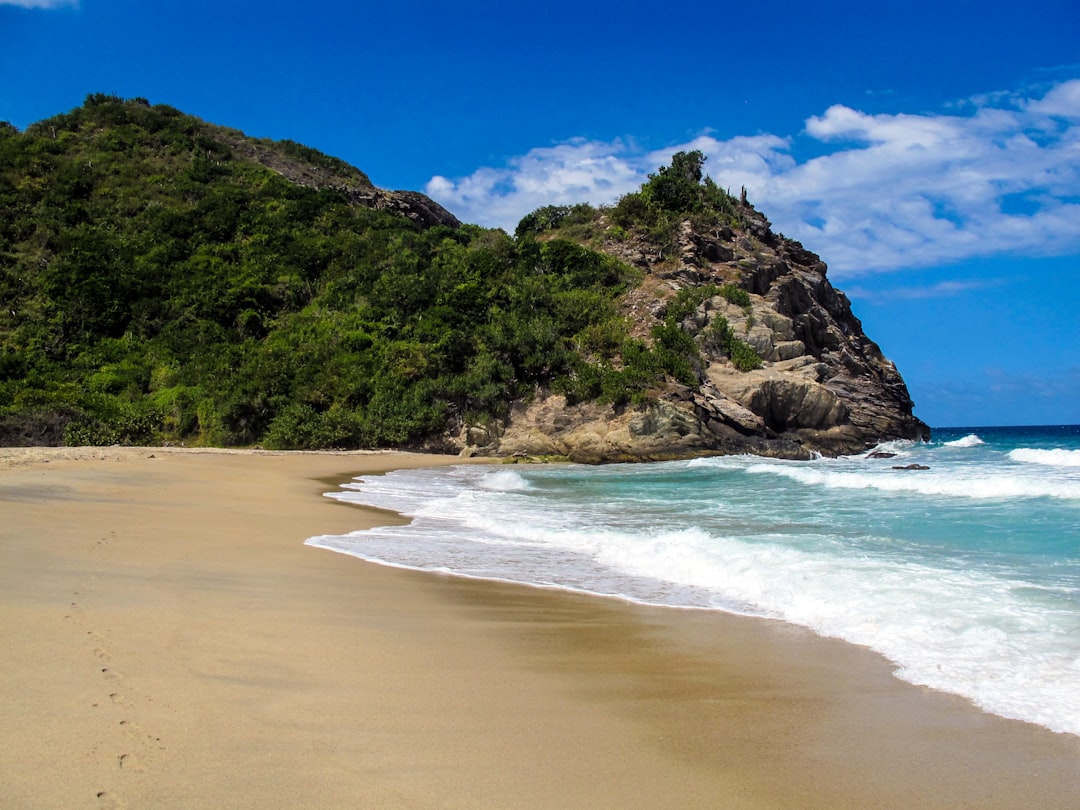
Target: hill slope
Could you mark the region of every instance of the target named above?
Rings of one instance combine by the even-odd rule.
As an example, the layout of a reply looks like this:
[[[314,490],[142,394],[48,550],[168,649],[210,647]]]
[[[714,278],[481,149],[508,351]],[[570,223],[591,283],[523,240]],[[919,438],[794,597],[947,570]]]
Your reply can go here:
[[[94,95],[80,108],[19,131],[0,124],[0,211],[0,340],[0,443],[190,443],[312,447],[404,446],[489,453],[550,452],[595,461],[749,450],[797,457],[812,452],[849,452],[881,439],[924,436],[900,376],[865,336],[842,295],[831,289],[818,258],[772,233],[763,217],[702,179],[700,155],[683,155],[612,209],[543,209],[524,219],[515,236],[463,224],[421,193],[377,190],[361,171],[299,144],[258,140],[148,102]]]
[[[845,295],[828,282],[825,262],[798,243],[774,233],[768,220],[743,198],[731,198],[702,176],[703,154],[681,152],[637,193],[628,195],[610,210],[542,209],[524,220],[519,230],[538,229],[544,239],[576,233],[600,249],[645,271],[644,283],[619,301],[636,334],[692,342],[691,369],[668,383],[658,400],[630,414],[543,400],[517,409],[512,426],[494,442],[501,452],[558,453],[580,458],[661,458],[711,452],[746,452],[802,459],[815,452],[830,455],[857,453],[887,438],[929,439],[929,429],[912,414],[913,402],[898,370],[864,332]]]

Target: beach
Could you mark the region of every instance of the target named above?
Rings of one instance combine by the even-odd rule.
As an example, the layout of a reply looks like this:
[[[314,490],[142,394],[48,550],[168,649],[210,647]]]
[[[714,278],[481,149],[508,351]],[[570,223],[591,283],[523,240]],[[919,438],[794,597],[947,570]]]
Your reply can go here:
[[[344,533],[395,520],[397,516],[320,497],[356,474],[458,463],[458,458],[396,453],[280,453],[149,448],[0,449],[0,636],[4,661],[0,690],[0,795],[9,807],[360,807],[364,808],[587,807],[1072,807],[1080,793],[1080,738],[986,714],[960,698],[902,683],[880,655],[782,623],[709,611],[653,608],[608,599],[389,568],[304,545],[308,536]]]

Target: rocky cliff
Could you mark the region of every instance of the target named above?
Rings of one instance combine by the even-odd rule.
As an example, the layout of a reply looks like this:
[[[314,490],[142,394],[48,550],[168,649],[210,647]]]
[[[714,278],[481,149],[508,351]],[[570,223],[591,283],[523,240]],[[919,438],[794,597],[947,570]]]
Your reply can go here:
[[[767,219],[743,199],[739,204],[736,226],[722,226],[705,233],[695,230],[689,219],[682,222],[673,248],[665,251],[641,236],[631,238],[601,215],[598,223],[604,235],[600,249],[644,271],[644,282],[622,298],[621,307],[641,337],[664,319],[669,303],[679,290],[696,287],[708,296],[679,326],[693,337],[700,353],[696,387],[668,380],[644,406],[619,408],[589,403],[567,405],[566,398],[538,390],[532,400],[517,403],[503,426],[462,432],[458,442],[468,451],[504,455],[558,455],[585,462],[656,460],[704,454],[748,453],[794,459],[857,453],[888,439],[929,439],[929,428],[912,414],[913,402],[898,371],[865,333],[846,296],[828,282],[825,263],[799,243],[776,234]],[[717,338],[718,321],[757,353],[761,367],[739,370]],[[745,296],[720,295],[720,288],[745,290]]]

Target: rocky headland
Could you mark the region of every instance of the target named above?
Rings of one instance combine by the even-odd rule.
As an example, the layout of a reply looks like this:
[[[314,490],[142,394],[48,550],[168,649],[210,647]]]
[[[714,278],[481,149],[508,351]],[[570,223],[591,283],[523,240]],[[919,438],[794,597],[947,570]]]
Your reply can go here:
[[[568,405],[566,397],[539,390],[533,398],[516,403],[507,421],[494,429],[473,427],[453,438],[464,452],[512,456],[564,456],[580,462],[649,461],[709,454],[745,453],[796,459],[858,453],[890,439],[929,439],[930,429],[912,414],[913,402],[897,368],[865,333],[846,296],[828,281],[825,262],[797,242],[775,233],[768,220],[743,198],[738,204],[739,227],[723,226],[705,234],[694,229],[689,218],[681,223],[674,251],[665,252],[646,238],[605,237],[599,249],[642,270],[644,282],[623,297],[619,306],[641,337],[664,319],[670,299],[685,288],[735,287],[747,293],[737,303],[720,294],[709,295],[679,326],[693,337],[700,351],[696,387],[668,380],[646,405],[623,408],[587,403]],[[708,328],[719,318],[761,358],[760,368],[739,370]],[[606,234],[616,228],[601,214],[599,224]]]

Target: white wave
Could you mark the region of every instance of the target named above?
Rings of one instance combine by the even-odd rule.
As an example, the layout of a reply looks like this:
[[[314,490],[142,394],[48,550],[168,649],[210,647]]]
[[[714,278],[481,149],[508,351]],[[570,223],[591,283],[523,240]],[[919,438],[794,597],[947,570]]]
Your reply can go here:
[[[900,439],[880,443],[866,452],[848,458],[865,458],[874,456],[877,454],[886,454],[890,456],[903,457],[911,455],[914,451],[921,447],[922,443],[917,441]]]
[[[1019,448],[1008,452],[1008,457],[1013,460],[1024,463],[1063,467],[1080,467],[1080,450]]]
[[[751,605],[761,612],[878,650],[899,665],[899,676],[914,683],[966,695],[985,708],[1006,716],[1034,720],[1062,732],[1079,733],[1080,659],[1075,654],[1078,627],[1058,626],[1040,606],[1017,597],[1024,583],[1011,582],[978,572],[946,569],[874,556],[840,558],[831,554],[799,551],[778,543],[711,537],[707,545],[686,534],[677,538],[663,536],[607,546],[605,562],[636,574],[690,585],[723,595],[725,602]],[[1023,660],[1038,655],[1037,664],[1020,666]],[[873,599],[867,600],[867,583],[872,583]]]
[[[1075,653],[1080,627],[1070,620],[1059,621],[1037,601],[1023,598],[1029,583],[1008,580],[975,570],[944,568],[879,554],[840,556],[828,552],[826,536],[811,550],[792,548],[782,535],[723,536],[696,528],[624,531],[600,524],[592,528],[536,526],[526,530],[520,521],[486,521],[500,536],[436,525],[423,518],[411,527],[390,527],[348,537],[311,538],[307,543],[391,565],[610,596],[643,603],[715,608],[778,618],[877,650],[898,665],[897,676],[917,684],[965,695],[990,712],[1039,723],[1058,731],[1080,734],[1080,658]]]
[[[677,464],[682,464],[691,469],[700,467],[709,468],[738,468],[748,462],[759,462],[761,457],[748,454],[735,454],[719,456],[700,456],[681,462],[673,462]]]
[[[628,495],[611,495],[612,468],[530,470],[454,467],[373,477],[348,486],[334,497],[393,509],[415,518],[411,525],[379,528],[347,536],[311,538],[307,543],[389,565],[596,594],[652,604],[718,609],[779,618],[876,649],[896,663],[899,678],[963,695],[990,711],[1080,735],[1080,627],[1076,594],[1080,573],[1071,561],[1049,579],[1036,572],[973,564],[969,555],[923,554],[924,534],[911,541],[884,528],[819,519],[816,508],[779,515],[775,493],[794,494],[792,483],[763,484],[743,473],[767,474],[811,487],[790,502],[822,503],[822,514],[831,514],[830,504],[886,504],[886,499],[823,490],[872,490],[944,495],[967,499],[1054,496],[1080,499],[1080,479],[1071,471],[1000,460],[990,465],[973,462],[971,453],[944,453],[949,461],[933,462],[933,448],[913,456],[931,465],[931,470],[902,471],[860,458],[794,462],[734,456],[627,469]],[[664,490],[666,471],[688,469],[712,510],[663,511],[655,504],[679,501],[693,486]],[[896,515],[929,513],[944,504],[912,497],[887,499]],[[956,501],[943,511],[1012,513],[1014,505]],[[1019,512],[1035,509],[1062,508],[1049,502],[1022,505]],[[715,488],[699,486],[715,470]],[[648,472],[644,485],[633,480]]]
[[[811,486],[820,486],[830,489],[861,489],[978,499],[1001,499],[1049,497],[1080,500],[1080,481],[1049,479],[1004,473],[959,472],[955,468],[944,472],[929,470],[895,470],[841,471],[812,467],[785,466],[772,464],[760,464],[747,468],[748,473],[777,475]]]
[[[984,445],[985,441],[975,434],[969,434],[961,438],[952,441],[944,442],[944,446],[956,448],[970,448]]]
[[[478,484],[484,490],[500,492],[510,492],[527,490],[531,488],[531,484],[520,474],[513,470],[505,469],[490,473],[481,478]]]

